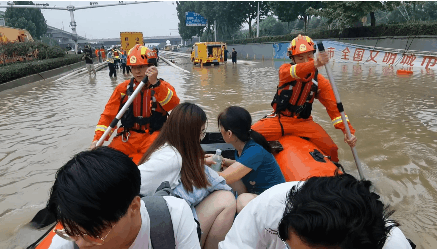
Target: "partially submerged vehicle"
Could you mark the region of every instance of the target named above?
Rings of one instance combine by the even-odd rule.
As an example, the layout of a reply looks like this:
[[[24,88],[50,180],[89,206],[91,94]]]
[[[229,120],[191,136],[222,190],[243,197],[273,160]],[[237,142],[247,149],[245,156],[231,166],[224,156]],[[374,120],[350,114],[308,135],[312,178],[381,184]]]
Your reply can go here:
[[[218,42],[198,42],[200,43],[195,43],[192,48],[191,56],[191,60],[195,66],[196,64],[205,65],[212,65],[210,64],[218,65],[221,63],[219,62],[224,62],[224,48],[226,47],[226,43]]]

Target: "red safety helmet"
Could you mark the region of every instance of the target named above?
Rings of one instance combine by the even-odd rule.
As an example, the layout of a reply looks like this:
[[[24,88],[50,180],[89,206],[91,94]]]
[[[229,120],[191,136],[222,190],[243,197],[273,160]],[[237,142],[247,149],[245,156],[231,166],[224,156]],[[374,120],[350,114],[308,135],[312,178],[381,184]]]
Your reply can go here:
[[[311,50],[314,54],[316,50],[314,46],[315,45],[312,39],[308,36],[303,36],[299,34],[297,37],[292,40],[288,49],[288,57],[293,56],[309,52],[311,52]]]
[[[126,65],[128,66],[145,65],[156,65],[156,61],[157,57],[156,51],[151,50],[148,48],[139,44],[136,44],[133,48],[129,50],[127,57],[127,61]]]

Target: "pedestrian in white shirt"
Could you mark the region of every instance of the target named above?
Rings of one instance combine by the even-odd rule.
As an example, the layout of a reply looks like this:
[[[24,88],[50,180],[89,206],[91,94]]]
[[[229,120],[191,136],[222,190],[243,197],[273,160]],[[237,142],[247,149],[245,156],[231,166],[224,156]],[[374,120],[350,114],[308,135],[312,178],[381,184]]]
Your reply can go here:
[[[44,248],[53,249],[93,248],[100,249],[151,249],[154,243],[151,239],[151,219],[157,218],[150,216],[144,202],[139,196],[141,182],[139,168],[130,158],[121,152],[107,147],[101,147],[94,150],[82,152],[76,155],[57,171],[55,183],[52,188],[47,207],[50,212],[54,214],[58,223],[54,230],[56,234],[48,247],[41,244]],[[170,214],[174,236],[175,244],[177,249],[200,249],[196,223],[189,207],[183,199],[169,196],[163,196]]]
[[[219,248],[224,249],[238,248],[243,249],[283,249],[287,248],[296,249],[324,248],[355,249],[373,248],[384,249],[410,249],[411,245],[399,228],[399,224],[395,221],[387,219],[394,212],[388,210],[380,200],[378,195],[369,191],[372,182],[365,180],[361,181],[348,174],[337,175],[332,177],[313,177],[304,182],[289,182],[273,186],[251,201],[238,215],[231,229],[226,236],[225,240],[219,243]]]

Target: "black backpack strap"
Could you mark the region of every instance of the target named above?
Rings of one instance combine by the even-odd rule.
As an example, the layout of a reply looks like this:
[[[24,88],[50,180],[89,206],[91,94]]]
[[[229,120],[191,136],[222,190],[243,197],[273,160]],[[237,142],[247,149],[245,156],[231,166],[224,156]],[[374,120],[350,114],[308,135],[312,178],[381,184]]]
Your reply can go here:
[[[148,213],[150,218],[150,235],[152,247],[155,249],[176,249],[175,239],[171,217],[170,212],[168,208],[167,203],[162,196],[147,196],[142,198],[145,204]]]

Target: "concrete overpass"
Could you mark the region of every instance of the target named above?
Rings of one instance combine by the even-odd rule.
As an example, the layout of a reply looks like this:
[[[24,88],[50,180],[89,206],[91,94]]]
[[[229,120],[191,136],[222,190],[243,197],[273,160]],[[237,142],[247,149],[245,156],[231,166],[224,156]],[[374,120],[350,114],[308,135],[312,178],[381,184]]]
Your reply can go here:
[[[144,43],[165,43],[168,39],[172,45],[174,45],[181,44],[182,40],[183,39],[179,36],[156,36],[152,37],[143,37]],[[109,47],[113,45],[120,45],[121,43],[120,39],[118,36],[117,38],[97,39],[80,39],[79,38],[78,43],[82,45],[86,43],[97,44],[104,45],[105,47]],[[197,39],[193,39],[194,42]]]
[[[47,32],[45,36],[51,38],[59,44],[60,46],[65,48],[69,45],[74,48],[74,41],[75,35],[71,32],[60,29],[47,25]],[[103,45],[106,47],[110,47],[114,45],[119,45],[121,42],[119,37],[115,38],[99,39],[88,39],[82,36],[77,35],[79,47],[83,48],[85,44],[92,44],[95,46],[99,46]],[[145,43],[165,43],[168,39],[172,45],[181,44],[182,40],[180,36],[161,36],[143,37]],[[4,16],[5,11],[0,11],[0,19]],[[197,37],[193,37],[193,43],[199,39]],[[187,41],[187,45],[191,43],[191,41]],[[0,20],[0,25],[2,23]]]

